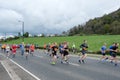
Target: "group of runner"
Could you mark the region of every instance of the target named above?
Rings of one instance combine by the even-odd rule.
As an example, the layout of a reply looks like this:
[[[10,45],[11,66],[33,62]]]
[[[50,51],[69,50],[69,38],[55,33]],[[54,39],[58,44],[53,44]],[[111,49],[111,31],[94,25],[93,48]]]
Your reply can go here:
[[[4,44],[1,47],[2,52],[6,53],[7,58],[9,58],[10,55],[12,55],[13,58],[15,57],[15,54],[16,54],[16,49],[18,48],[18,46],[14,44],[13,45],[9,45],[9,44]],[[12,54],[11,54],[12,53]]]
[[[119,43],[113,43],[109,48],[108,50],[106,46],[107,44],[105,42],[104,44],[101,48],[101,52],[102,56],[100,59],[101,62],[101,60],[105,60],[109,59],[112,64],[114,60],[114,64],[116,67],[118,62],[117,55]],[[108,53],[109,51],[110,57],[106,56],[107,51]]]
[[[28,60],[28,55],[31,54],[33,56],[35,48],[34,44],[27,44],[25,45],[22,41],[22,44],[20,44],[20,49],[22,57],[25,53],[26,60],[27,58]]]
[[[45,53],[46,53],[49,55],[53,58],[51,59],[51,64],[56,64],[56,61],[57,61],[58,55],[57,52],[59,52],[61,56],[61,63],[66,62],[66,63],[69,63],[68,60],[69,59],[69,47],[68,47],[68,42],[64,42],[59,44],[59,47],[56,42],[51,44],[49,43],[48,45],[45,46],[44,44],[44,48],[46,50]],[[47,51],[47,52],[46,51]]]
[[[12,55],[12,59],[13,57],[14,59],[17,52],[18,49],[20,49],[20,52],[23,57],[24,53],[27,60],[28,59],[28,55],[29,53],[33,56],[35,48],[36,47],[32,44],[26,44],[26,45],[22,42],[23,43],[19,45],[13,44],[11,45],[7,44],[3,44],[1,47],[1,51],[5,53],[6,53],[7,58],[11,57],[9,56]]]
[[[60,43],[58,47],[57,44],[58,43],[54,43],[50,45],[50,43],[47,45],[45,46],[44,44],[44,49],[48,50],[47,51],[47,55],[48,54],[52,57],[52,61],[51,64],[55,64],[57,60],[57,52],[59,52],[61,56],[61,63],[65,63],[63,62],[68,63],[69,63],[69,49],[68,42],[62,42],[64,43]],[[101,50],[102,57],[100,58],[100,62],[101,60],[105,60],[109,59],[112,64],[113,62],[115,66],[117,66],[118,60],[116,57],[117,55],[119,43],[113,43],[113,45],[112,45],[108,48],[106,47],[106,43],[104,43],[103,47],[102,45],[100,52]],[[88,47],[87,40],[84,40],[82,44],[80,44],[79,48],[80,46],[80,51],[81,55],[78,61],[80,63],[85,63],[85,60],[87,56],[88,51]],[[110,57],[106,56],[107,52],[110,53]],[[75,49],[75,45],[73,42],[73,47],[71,48]]]
[[[46,50],[45,53],[46,53],[52,57],[52,61],[51,61],[51,64],[56,64],[57,58],[58,57],[57,52],[59,52],[61,57],[61,63],[68,63],[69,64],[69,46],[68,45],[70,44],[68,42],[65,41],[65,42],[60,43],[58,47],[57,43],[50,44],[50,43],[48,45],[45,44],[44,47],[45,50]],[[85,40],[84,41],[83,44],[80,45],[80,48],[81,48],[81,53],[82,53],[82,55],[79,60],[78,60],[80,63],[83,62],[84,63],[85,58],[86,58],[87,54],[86,53],[87,53],[87,48],[88,48],[87,41]],[[75,48],[75,45],[74,45],[74,48]],[[46,51],[48,51],[46,52]]]
[[[68,63],[69,65],[69,43],[65,41],[63,42],[58,45],[56,42],[51,44],[50,43],[46,45],[46,44],[44,45],[45,53],[48,53],[46,54],[51,56],[51,64],[56,64],[58,56],[58,51],[60,54],[61,63]],[[24,44],[22,41],[22,44],[18,45],[14,44],[12,45],[4,44],[1,46],[1,50],[5,53],[7,53],[6,56],[7,54],[7,59],[11,54],[9,53],[12,53],[12,57],[14,58],[16,54],[18,47],[20,50],[20,52],[23,57],[24,54],[27,60],[28,58],[29,53],[33,56],[35,48],[34,44]],[[101,56],[100,61],[104,60],[108,60],[109,59],[112,64],[113,62],[115,66],[117,66],[118,60],[116,57],[117,55],[119,43],[114,43],[108,48],[105,46],[108,44],[104,43],[103,47],[102,45],[100,52],[101,50],[102,58]],[[84,40],[82,44],[80,44],[80,51],[81,55],[79,59],[78,60],[79,63],[85,63],[85,60],[87,56],[88,48],[87,40]],[[109,57],[107,56],[106,56],[107,51],[108,53],[109,51],[110,55]],[[75,49],[75,44],[73,43],[74,46],[71,48]]]

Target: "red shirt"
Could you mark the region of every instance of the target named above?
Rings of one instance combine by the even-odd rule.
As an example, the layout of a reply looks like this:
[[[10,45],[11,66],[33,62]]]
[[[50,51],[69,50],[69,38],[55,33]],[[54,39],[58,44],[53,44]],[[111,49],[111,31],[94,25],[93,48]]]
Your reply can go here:
[[[12,53],[15,54],[16,52],[17,46],[16,45],[12,45]]]
[[[35,47],[36,46],[32,45],[30,47],[31,51],[34,51]]]

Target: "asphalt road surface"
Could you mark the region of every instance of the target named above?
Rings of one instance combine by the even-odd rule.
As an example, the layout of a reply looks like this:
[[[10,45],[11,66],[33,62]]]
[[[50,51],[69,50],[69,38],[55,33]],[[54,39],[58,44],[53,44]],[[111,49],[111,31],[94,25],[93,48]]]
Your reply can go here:
[[[78,63],[78,61],[79,57],[75,56],[70,56],[69,64],[63,63],[65,64],[61,64],[60,62],[60,58],[58,59],[57,64],[53,65],[50,64],[50,61],[51,59],[49,55],[43,53],[45,52],[42,51],[37,51],[39,50],[35,51],[35,52],[34,56],[30,55],[28,56],[28,60],[25,59],[25,56],[21,56],[18,52],[15,58],[11,58],[12,60],[16,62],[27,70],[29,71],[36,76],[41,80],[120,80],[120,64],[117,64],[119,65],[115,67],[114,64],[110,63],[109,61],[99,62],[100,61],[96,59],[88,58],[86,59],[85,64],[82,64]]]
[[[8,75],[6,70],[4,68],[0,62],[0,80],[11,80],[10,76]]]

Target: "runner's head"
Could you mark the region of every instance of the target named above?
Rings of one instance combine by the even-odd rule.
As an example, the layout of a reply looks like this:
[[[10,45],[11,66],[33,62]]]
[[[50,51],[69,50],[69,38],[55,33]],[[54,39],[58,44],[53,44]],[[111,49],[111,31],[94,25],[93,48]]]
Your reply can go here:
[[[120,43],[115,43],[115,47],[116,45],[118,48],[119,44]]]
[[[87,43],[87,40],[82,41],[85,43]]]
[[[115,46],[115,42],[113,42],[112,46]]]

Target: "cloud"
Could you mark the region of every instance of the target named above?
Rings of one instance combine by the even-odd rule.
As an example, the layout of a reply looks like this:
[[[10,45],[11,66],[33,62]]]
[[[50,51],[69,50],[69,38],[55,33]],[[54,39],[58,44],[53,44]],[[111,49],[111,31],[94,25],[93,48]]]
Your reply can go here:
[[[0,32],[10,32],[11,31],[11,32],[14,32],[15,31],[15,32],[18,31],[20,29],[20,26],[17,26],[18,25],[18,23],[16,23],[16,22],[18,18],[22,18],[22,15],[13,10],[10,9],[4,9],[4,8],[2,8],[0,9]],[[17,30],[15,31],[15,30]]]
[[[21,23],[17,21],[20,20],[21,20],[25,22],[25,31],[27,31],[31,33],[60,33],[63,31],[65,31],[76,25],[84,23],[90,19],[93,18],[98,17],[116,10],[119,8],[120,8],[120,0],[4,0],[0,0],[0,32],[18,32],[22,31],[21,28]],[[5,29],[8,28],[9,26],[9,29]]]

